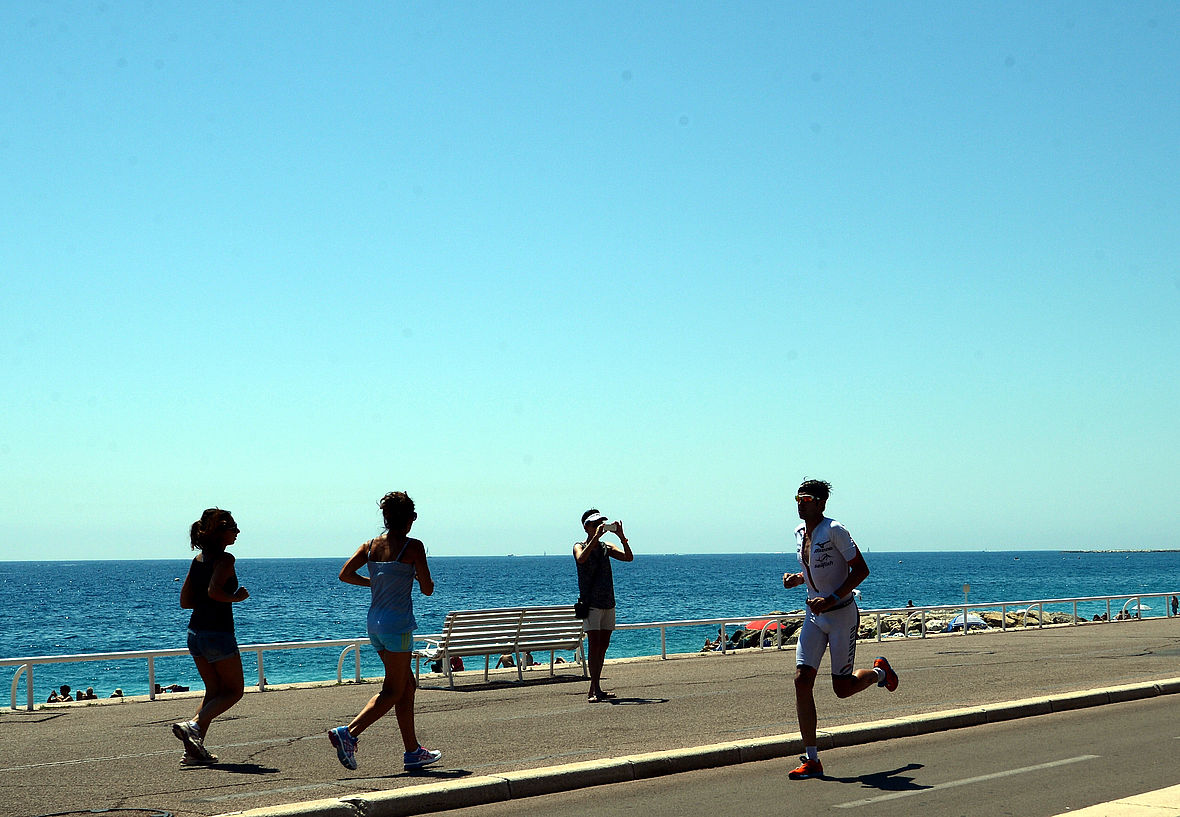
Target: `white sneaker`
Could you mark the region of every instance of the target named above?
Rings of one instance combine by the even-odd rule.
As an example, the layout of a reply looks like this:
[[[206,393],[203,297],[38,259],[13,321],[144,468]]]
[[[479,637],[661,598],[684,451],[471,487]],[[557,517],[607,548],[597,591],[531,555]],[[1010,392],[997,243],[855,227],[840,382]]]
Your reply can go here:
[[[186,751],[184,755],[207,764],[216,762],[216,758],[204,747],[198,725],[192,721],[185,721],[172,724],[173,734],[184,743]]]
[[[218,757],[207,752],[204,757],[200,757],[186,753],[181,759],[180,766],[205,766],[217,763]]]

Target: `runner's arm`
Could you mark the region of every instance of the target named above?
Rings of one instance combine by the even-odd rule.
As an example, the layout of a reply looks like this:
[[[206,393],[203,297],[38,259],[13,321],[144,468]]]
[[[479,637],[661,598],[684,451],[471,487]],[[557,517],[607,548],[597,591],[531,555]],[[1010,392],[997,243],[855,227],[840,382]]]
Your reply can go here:
[[[434,583],[432,579],[427,561],[424,544],[420,541],[416,541],[414,546],[416,550],[414,560],[415,572],[422,594],[428,596],[432,595],[434,591]]]
[[[339,578],[342,582],[359,586],[370,587],[370,580],[368,576],[362,575],[356,572],[367,563],[367,543],[361,545],[353,555],[344,565],[339,574]]]

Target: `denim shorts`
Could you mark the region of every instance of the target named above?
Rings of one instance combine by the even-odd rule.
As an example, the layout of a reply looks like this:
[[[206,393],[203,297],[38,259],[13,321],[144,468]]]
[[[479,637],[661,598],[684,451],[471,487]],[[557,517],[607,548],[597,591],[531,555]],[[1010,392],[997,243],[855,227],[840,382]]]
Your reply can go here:
[[[369,632],[369,638],[372,646],[379,651],[385,651],[399,653],[413,652],[413,632],[399,633],[379,633]]]
[[[240,655],[234,632],[206,631],[196,631],[189,629],[187,633],[187,647],[191,655],[197,658],[203,658],[209,662],[214,663]]]

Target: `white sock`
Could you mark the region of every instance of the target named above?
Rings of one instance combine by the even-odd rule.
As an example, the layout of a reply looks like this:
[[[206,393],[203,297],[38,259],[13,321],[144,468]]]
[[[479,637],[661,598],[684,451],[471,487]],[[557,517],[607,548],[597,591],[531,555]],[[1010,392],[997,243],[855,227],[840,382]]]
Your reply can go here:
[[[805,751],[806,757],[810,760],[818,760],[818,754],[816,746],[806,746]]]
[[[878,681],[878,685],[885,681],[886,675],[884,669],[877,667],[872,669],[877,675]]]

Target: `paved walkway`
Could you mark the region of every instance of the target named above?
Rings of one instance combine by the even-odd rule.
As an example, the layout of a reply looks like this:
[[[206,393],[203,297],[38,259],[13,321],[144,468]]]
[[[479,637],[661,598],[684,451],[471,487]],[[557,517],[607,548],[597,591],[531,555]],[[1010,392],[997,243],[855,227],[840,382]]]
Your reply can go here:
[[[1180,813],[1180,785],[1167,788],[1068,812],[1057,817],[1177,817]]]
[[[586,704],[586,684],[570,666],[556,682],[482,684],[482,673],[471,673],[458,690],[422,689],[418,699],[418,730],[424,743],[445,753],[440,765],[413,775],[402,771],[396,724],[389,716],[362,736],[357,772],[341,768],[324,734],[329,727],[347,722],[377,689],[371,684],[251,692],[212,728],[206,743],[222,760],[212,768],[179,768],[180,747],[168,724],[191,714],[197,702],[192,696],[41,708],[35,712],[0,710],[0,815],[65,815],[119,807],[124,817],[167,812],[181,817],[263,809],[269,814],[353,817],[417,813],[706,766],[798,753],[792,686],[793,650],[608,662],[604,684],[621,696],[613,704]],[[901,674],[901,688],[894,694],[875,688],[841,701],[826,686],[816,689],[823,748],[1118,701],[1153,694],[1180,692],[1180,619],[1159,619],[1023,631],[860,644],[858,665],[867,666],[878,652],[887,655]]]

